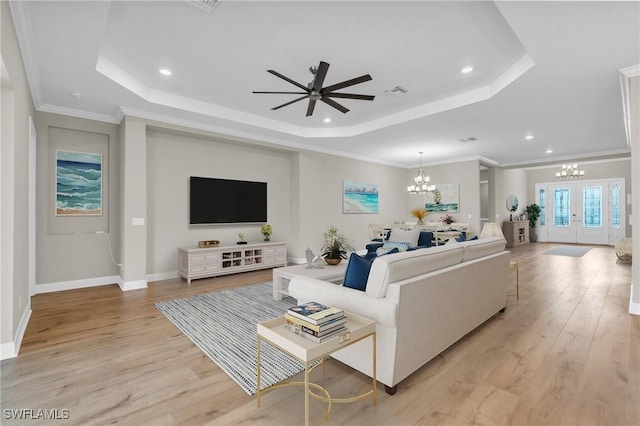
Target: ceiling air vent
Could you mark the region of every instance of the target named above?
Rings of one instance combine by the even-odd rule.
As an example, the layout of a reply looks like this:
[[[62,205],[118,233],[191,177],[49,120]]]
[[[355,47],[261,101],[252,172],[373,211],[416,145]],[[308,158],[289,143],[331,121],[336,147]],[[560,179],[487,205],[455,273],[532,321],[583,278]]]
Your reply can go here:
[[[207,12],[211,12],[216,4],[217,4],[218,0],[186,0],[191,4],[197,6],[198,8]]]
[[[401,96],[406,94],[409,93],[409,89],[404,86],[400,85],[399,85],[389,89],[388,89],[383,92],[388,93],[389,93],[396,96]]]

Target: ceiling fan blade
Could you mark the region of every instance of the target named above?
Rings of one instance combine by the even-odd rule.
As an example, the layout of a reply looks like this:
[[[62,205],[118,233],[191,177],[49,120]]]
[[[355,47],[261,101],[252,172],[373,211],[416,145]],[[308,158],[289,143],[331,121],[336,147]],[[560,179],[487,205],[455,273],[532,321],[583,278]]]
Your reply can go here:
[[[294,103],[309,97],[306,95],[304,96],[303,96],[288,102],[278,106],[270,109],[272,110],[276,110]]]
[[[256,94],[307,94],[307,92],[285,92],[267,91],[254,91],[251,93]]]
[[[329,86],[322,89],[322,93],[324,94],[347,87],[358,84],[368,81],[372,80],[371,76],[367,74],[362,76]]]
[[[308,92],[309,90],[307,87],[273,70],[266,71],[292,84]]]
[[[347,93],[335,93],[331,92],[333,93],[327,93],[322,96],[329,97],[343,98],[350,99],[364,100],[373,101],[375,97],[376,96],[370,95],[353,94]]]
[[[313,90],[320,92],[326,76],[327,72],[329,68],[329,64],[325,62],[320,61],[314,80],[313,86]]]
[[[313,99],[310,99],[307,110],[306,115],[307,117],[312,115],[314,111],[315,106],[317,101]]]
[[[343,113],[348,113],[349,109],[327,97],[322,97],[320,100],[333,107],[337,109]]]

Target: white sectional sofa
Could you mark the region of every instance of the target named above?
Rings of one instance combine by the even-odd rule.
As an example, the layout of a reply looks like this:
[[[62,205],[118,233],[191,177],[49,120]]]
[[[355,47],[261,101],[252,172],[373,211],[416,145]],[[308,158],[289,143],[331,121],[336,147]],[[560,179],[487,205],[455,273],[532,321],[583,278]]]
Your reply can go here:
[[[497,237],[476,240],[383,256],[374,259],[368,278],[366,290],[362,291],[303,276],[294,276],[289,285],[289,293],[301,303],[313,301],[334,306],[377,321],[377,380],[385,385],[387,393],[394,394],[398,383],[471,331],[506,307],[510,253],[504,250],[506,240]],[[366,339],[333,354],[335,358],[371,377],[371,339]]]

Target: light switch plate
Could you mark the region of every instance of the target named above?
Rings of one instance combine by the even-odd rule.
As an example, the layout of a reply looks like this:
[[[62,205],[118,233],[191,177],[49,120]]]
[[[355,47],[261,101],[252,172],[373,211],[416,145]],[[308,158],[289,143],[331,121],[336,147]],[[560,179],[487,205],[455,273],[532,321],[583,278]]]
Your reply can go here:
[[[132,226],[144,226],[144,218],[132,218]]]

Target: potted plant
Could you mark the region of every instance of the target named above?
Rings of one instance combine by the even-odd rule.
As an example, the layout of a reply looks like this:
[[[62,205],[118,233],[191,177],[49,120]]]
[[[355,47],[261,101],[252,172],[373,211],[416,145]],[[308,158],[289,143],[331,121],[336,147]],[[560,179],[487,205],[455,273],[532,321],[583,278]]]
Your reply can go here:
[[[415,208],[410,211],[410,214],[418,219],[417,224],[418,225],[423,225],[424,223],[424,219],[428,214],[428,213],[425,208]]]
[[[272,228],[270,224],[263,224],[261,228],[261,232],[263,236],[263,240],[266,242],[270,241],[270,237],[272,233]]]
[[[324,242],[321,251],[326,263],[333,265],[337,265],[343,259],[347,259],[347,251],[356,251],[349,243],[345,236],[339,233],[335,226],[330,226],[327,232],[324,233]]]
[[[530,242],[537,242],[537,237],[535,229],[537,221],[541,213],[541,209],[539,205],[532,203],[534,204],[527,205],[525,210],[527,214],[529,222],[530,230]]]

